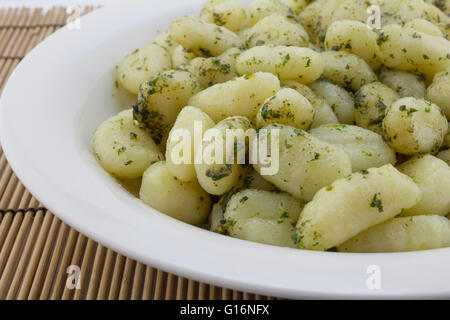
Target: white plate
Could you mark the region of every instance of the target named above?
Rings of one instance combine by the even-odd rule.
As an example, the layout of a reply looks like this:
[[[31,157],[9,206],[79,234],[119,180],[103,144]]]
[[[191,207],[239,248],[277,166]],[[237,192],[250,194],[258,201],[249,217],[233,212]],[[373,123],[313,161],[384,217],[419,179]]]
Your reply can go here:
[[[96,127],[105,119],[120,109],[114,97],[114,65],[128,52],[151,41],[159,31],[167,30],[172,19],[187,14],[198,14],[202,1],[195,0],[147,1],[132,0],[123,5],[107,6],[82,18],[80,30],[60,29],[30,53],[15,70],[5,89],[0,104],[0,135],[4,151],[13,169],[31,192],[61,219],[81,232],[106,246],[134,259],[182,276],[234,289],[289,298],[417,298],[450,297],[450,248],[418,252],[385,254],[351,254],[307,251],[276,247],[238,240],[203,230],[175,220],[145,205],[130,195],[102,170],[93,157],[91,150],[91,137]],[[377,265],[381,273],[381,290],[370,290],[366,284],[370,276],[367,272],[370,265]]]

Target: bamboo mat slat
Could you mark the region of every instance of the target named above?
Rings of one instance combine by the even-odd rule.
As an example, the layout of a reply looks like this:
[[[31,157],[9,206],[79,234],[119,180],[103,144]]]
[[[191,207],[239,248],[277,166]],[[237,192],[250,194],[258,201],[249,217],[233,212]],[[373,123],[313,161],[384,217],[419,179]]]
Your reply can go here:
[[[191,300],[202,299],[266,299],[267,297],[232,290],[198,282],[159,270],[123,256],[87,238],[60,220],[45,208],[23,185],[11,169],[0,146],[0,299],[92,299],[187,299]],[[66,22],[66,7],[55,7],[45,12],[41,9],[13,8],[0,10],[0,95],[7,80],[15,68],[27,53]],[[80,289],[70,289],[67,285],[68,277],[67,268],[71,265],[78,265],[81,272]],[[93,11],[93,6],[83,8],[83,14]]]

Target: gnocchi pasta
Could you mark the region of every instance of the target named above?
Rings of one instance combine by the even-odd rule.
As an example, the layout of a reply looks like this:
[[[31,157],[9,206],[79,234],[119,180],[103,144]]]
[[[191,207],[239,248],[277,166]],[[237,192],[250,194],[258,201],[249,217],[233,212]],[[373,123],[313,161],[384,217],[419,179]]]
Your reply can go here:
[[[216,122],[231,116],[236,115],[244,116],[252,120],[255,119],[257,112],[266,99],[274,95],[280,88],[280,83],[277,77],[269,73],[258,72],[253,74],[248,74],[220,84],[217,84],[202,91],[190,98],[189,105],[198,107],[210,116]]]
[[[271,123],[277,123],[289,125],[301,129],[306,130],[311,127],[314,117],[315,112],[309,100],[293,89],[285,88],[277,92],[277,94],[267,99],[260,109],[257,115],[256,122],[258,127],[262,127]]]
[[[125,110],[103,122],[98,128],[94,134],[93,139],[93,147],[95,156],[104,169],[117,178],[132,179],[141,177],[143,173],[152,163],[160,161],[165,158],[151,137],[143,130],[136,125],[133,120],[132,110]]]
[[[101,123],[92,137],[93,153],[100,166],[143,203],[175,219],[234,238],[293,249],[350,252],[396,252],[450,247],[450,95],[450,54],[448,6],[445,1],[411,0],[252,0],[247,9],[237,0],[206,0],[198,17],[186,16],[173,20],[169,30],[153,39],[145,39],[141,48],[125,56],[116,68],[116,85],[123,110]],[[380,7],[381,21],[368,19],[372,4]]]
[[[287,247],[295,247],[292,237],[295,233],[295,226],[304,204],[286,193],[274,193],[261,190],[247,189],[233,195],[227,205],[224,215],[222,226],[231,236],[242,239],[268,244]]]
[[[431,153],[437,152],[441,146],[448,129],[448,123],[442,110],[434,104],[425,100],[409,97],[399,99],[390,105],[386,110],[386,114],[382,123],[382,129],[386,140],[391,147],[397,152],[408,155]]]
[[[364,85],[376,81],[377,78],[374,72],[368,64],[360,57],[354,54],[343,51],[326,51],[321,54],[323,65],[323,75],[332,82],[344,88],[354,91],[358,90]]]
[[[435,215],[422,215],[413,217],[402,217],[394,218],[388,221],[370,228],[350,239],[338,246],[338,251],[349,252],[397,252],[432,249],[446,247],[450,246],[450,220],[444,217]]]
[[[116,76],[119,84],[132,93],[137,94],[139,93],[139,87],[141,83],[149,79],[153,75],[159,72],[171,69],[172,65],[171,57],[165,48],[156,44],[150,44],[138,49],[137,49],[125,57],[116,68]]]
[[[308,48],[281,46],[273,47],[263,46],[259,46],[250,49],[242,53],[237,59],[236,68],[240,75],[258,72],[269,72],[275,75],[281,80],[294,80],[306,84],[310,83],[319,78],[323,71],[322,59],[318,53]]]
[[[450,168],[445,162],[431,155],[427,155],[423,156],[418,156],[401,164],[398,168],[401,172],[411,177],[421,190],[422,196],[420,202],[415,205],[415,206],[405,210],[402,215],[406,216],[432,214],[446,216],[450,211]]]
[[[206,22],[215,24],[226,28],[232,31],[236,32],[240,30],[245,25],[247,16],[245,10],[240,3],[236,0],[210,0],[206,1],[200,14],[200,18]]]
[[[402,212],[402,209],[408,209],[420,201],[421,193],[419,188],[412,179],[396,170],[392,165],[386,165],[379,168],[372,168],[364,172],[354,173],[347,178],[339,179],[327,187],[322,188],[305,207],[297,223],[298,232],[295,241],[299,247],[316,250],[325,250],[338,246],[364,230],[393,218]]]
[[[309,42],[309,36],[301,24],[298,24],[292,16],[288,16],[276,13],[268,16],[262,19],[246,32],[246,46],[250,47],[266,45],[279,45],[288,46],[307,47]]]
[[[396,161],[396,157],[394,151],[385,143],[380,135],[357,126],[341,124],[328,124],[312,129],[311,134],[319,139],[342,147],[350,158],[353,172],[357,171],[366,170],[370,168],[374,168],[389,164],[395,165]]]

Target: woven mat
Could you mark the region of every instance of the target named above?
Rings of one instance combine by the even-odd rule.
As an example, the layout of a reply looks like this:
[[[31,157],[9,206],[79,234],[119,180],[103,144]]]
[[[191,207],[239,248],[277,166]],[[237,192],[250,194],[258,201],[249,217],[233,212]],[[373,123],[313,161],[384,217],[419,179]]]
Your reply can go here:
[[[0,147],[0,299],[264,299],[268,297],[235,291],[189,280],[145,265],[123,256],[89,239],[61,221],[49,211],[25,189],[10,167]],[[0,93],[12,71],[29,51],[53,32],[64,25],[66,20],[66,8],[56,7],[44,13],[42,9],[15,8],[0,10]],[[78,265],[81,269],[81,290],[71,290],[65,285],[69,275],[66,272],[68,265]],[[94,7],[85,7],[83,13],[91,12]]]

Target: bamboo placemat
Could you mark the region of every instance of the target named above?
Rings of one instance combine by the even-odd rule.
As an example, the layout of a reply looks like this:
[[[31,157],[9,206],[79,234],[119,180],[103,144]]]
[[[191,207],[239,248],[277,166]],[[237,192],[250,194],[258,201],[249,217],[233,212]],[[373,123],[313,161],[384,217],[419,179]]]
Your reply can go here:
[[[11,169],[0,146],[0,299],[232,299],[263,299],[267,297],[217,287],[176,276],[143,264],[123,256],[89,239],[61,221],[44,207],[22,184]],[[17,8],[0,10],[0,94],[9,76],[24,56],[34,47],[66,22],[66,8],[57,7],[45,12],[41,9]],[[78,265],[81,269],[81,290],[70,290],[66,285],[68,275],[66,271],[69,265]],[[85,7],[83,13],[93,11],[94,7]]]

